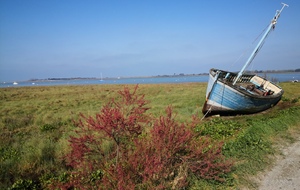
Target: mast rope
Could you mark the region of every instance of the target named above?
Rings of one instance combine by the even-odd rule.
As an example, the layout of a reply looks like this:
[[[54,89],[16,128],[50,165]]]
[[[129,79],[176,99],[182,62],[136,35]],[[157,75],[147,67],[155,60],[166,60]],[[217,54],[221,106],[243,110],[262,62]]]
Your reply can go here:
[[[260,38],[260,35],[261,37],[263,33],[267,30],[268,26],[268,24],[262,31],[253,41],[248,47],[249,48],[245,48],[245,49],[242,53],[236,60],[232,65],[233,66],[243,57],[245,56],[246,52],[247,52],[251,49],[251,45],[252,47],[256,41]]]

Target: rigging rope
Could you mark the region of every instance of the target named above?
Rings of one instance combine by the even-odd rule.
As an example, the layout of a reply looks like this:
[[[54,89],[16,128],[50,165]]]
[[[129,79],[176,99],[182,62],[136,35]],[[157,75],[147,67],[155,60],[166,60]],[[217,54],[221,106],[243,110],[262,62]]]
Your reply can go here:
[[[269,25],[267,25],[262,31],[254,40],[248,47],[249,48],[245,48],[245,50],[243,52],[232,65],[233,66],[243,57],[245,56],[246,52],[247,52],[251,49],[251,45],[252,47],[253,45],[262,35],[267,29]]]

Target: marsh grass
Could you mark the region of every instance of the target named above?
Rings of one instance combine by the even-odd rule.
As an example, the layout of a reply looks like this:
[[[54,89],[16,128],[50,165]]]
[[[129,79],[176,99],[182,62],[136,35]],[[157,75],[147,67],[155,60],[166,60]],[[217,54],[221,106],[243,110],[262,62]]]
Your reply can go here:
[[[67,169],[61,159],[69,150],[68,141],[69,137],[74,131],[73,120],[78,120],[80,112],[87,116],[93,116],[100,111],[101,107],[110,100],[119,98],[118,91],[123,89],[124,85],[87,85],[83,86],[63,86],[7,88],[0,88],[0,128],[1,132],[0,141],[0,189],[6,189],[14,184],[19,186],[32,185],[39,182],[41,186],[53,177],[63,178]],[[215,182],[198,179],[197,176],[191,176],[191,190],[204,187],[213,189],[230,188],[241,186],[256,187],[248,180],[248,176],[254,175],[270,162],[270,155],[275,154],[276,150],[273,145],[279,141],[293,141],[292,133],[300,129],[300,101],[300,84],[294,83],[281,83],[280,85],[285,91],[283,99],[279,104],[270,110],[259,114],[232,117],[212,118],[205,119],[197,128],[200,135],[208,135],[217,140],[225,141],[224,150],[226,156],[235,159],[236,164],[231,176],[225,184],[219,184]],[[201,108],[205,100],[206,83],[188,83],[184,84],[159,84],[153,85],[147,84],[139,85],[138,93],[145,94],[145,99],[149,101],[149,113],[156,117],[162,115],[168,105],[172,105],[174,111],[177,115],[176,119],[182,122],[190,121],[192,113],[202,118]],[[109,151],[111,144],[108,142],[102,145]],[[136,85],[128,85],[131,89]]]
[[[300,120],[298,116],[300,115],[300,106],[292,103],[293,106],[285,107],[285,109],[281,109],[282,104],[277,108],[261,114],[218,118],[212,118],[198,126],[197,130],[203,135],[208,135],[214,139],[218,140],[222,139],[225,143],[223,149],[223,153],[229,158],[235,160],[235,168],[231,176],[227,179],[227,183],[223,184],[217,184],[213,181],[194,180],[194,185],[192,189],[196,189],[204,187],[210,189],[229,189],[237,187],[243,187],[247,189],[257,189],[257,184],[250,179],[260,171],[261,171],[273,162],[274,160],[272,156],[279,153],[278,145],[282,146],[282,142],[289,143],[294,141],[297,136],[294,132],[299,130],[300,126]]]

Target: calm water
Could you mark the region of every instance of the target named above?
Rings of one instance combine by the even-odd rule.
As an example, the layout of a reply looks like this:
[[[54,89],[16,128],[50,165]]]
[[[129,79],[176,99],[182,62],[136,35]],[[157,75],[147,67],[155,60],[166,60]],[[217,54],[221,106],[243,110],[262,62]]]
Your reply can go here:
[[[202,82],[208,82],[208,75],[202,75],[200,76],[188,76],[166,77],[160,77],[138,78],[131,78],[109,79],[105,79],[102,81],[94,79],[70,80],[64,80],[42,81],[23,81],[17,82],[18,84],[14,86],[13,82],[1,82],[0,87],[8,87],[31,86],[44,86],[67,85],[75,85],[106,84],[149,84],[172,83],[179,83]],[[299,72],[295,73],[277,73],[259,74],[264,77],[265,77],[269,80],[281,82],[296,80],[300,81],[300,73]]]

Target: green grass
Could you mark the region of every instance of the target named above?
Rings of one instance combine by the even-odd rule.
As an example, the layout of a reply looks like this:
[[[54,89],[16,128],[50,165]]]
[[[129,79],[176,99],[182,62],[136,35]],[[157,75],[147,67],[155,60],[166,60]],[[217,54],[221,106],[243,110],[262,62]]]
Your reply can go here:
[[[100,110],[103,105],[113,98],[118,99],[118,91],[123,89],[124,85],[88,85],[84,86],[62,86],[38,87],[0,88],[0,128],[1,132],[0,141],[0,189],[5,189],[13,185],[18,187],[27,186],[38,188],[37,181],[45,184],[52,177],[63,177],[66,169],[60,158],[68,151],[68,138],[74,129],[73,120],[77,120],[79,113],[92,116]],[[191,176],[191,189],[234,189],[242,186],[257,187],[249,180],[249,176],[254,175],[263,167],[267,166],[271,159],[270,155],[275,154],[276,150],[273,145],[280,141],[293,141],[293,132],[300,130],[300,101],[300,84],[294,83],[281,83],[280,85],[285,91],[282,101],[276,106],[270,110],[260,114],[233,117],[211,118],[206,119],[196,128],[201,135],[209,135],[216,140],[224,141],[224,153],[227,157],[235,160],[234,171],[227,177],[227,181],[223,184],[198,179],[197,176]],[[155,84],[139,85],[138,93],[145,94],[145,99],[149,101],[150,113],[154,116],[162,115],[168,105],[172,105],[179,121],[186,122],[190,120],[192,114],[196,114],[199,118],[203,116],[201,112],[202,106],[205,100],[206,83],[187,83],[185,84]],[[127,85],[133,89],[134,85]]]

